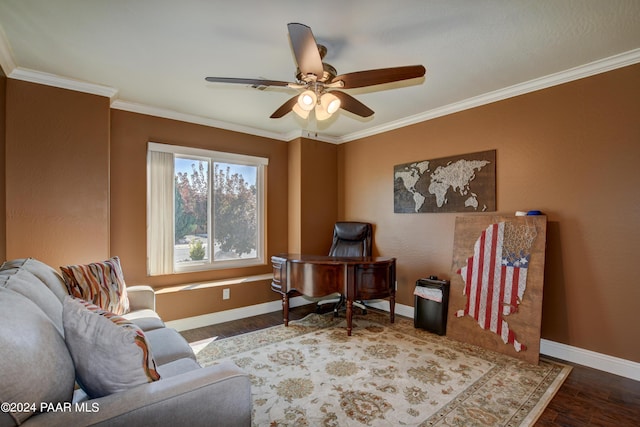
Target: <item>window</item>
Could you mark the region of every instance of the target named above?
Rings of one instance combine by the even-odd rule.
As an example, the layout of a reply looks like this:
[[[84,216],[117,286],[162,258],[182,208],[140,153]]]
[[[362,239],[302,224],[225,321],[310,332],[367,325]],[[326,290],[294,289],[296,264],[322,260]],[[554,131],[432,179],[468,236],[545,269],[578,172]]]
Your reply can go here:
[[[148,143],[147,182],[147,253],[149,274],[154,275],[264,264],[265,240],[265,201],[264,175],[268,159],[257,157],[153,143]]]

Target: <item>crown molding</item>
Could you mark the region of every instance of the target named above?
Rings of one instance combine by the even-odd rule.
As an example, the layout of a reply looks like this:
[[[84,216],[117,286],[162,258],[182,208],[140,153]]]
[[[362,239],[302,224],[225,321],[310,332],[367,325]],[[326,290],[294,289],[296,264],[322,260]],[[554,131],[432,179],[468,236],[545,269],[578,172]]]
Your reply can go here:
[[[289,141],[302,136],[302,130],[296,130],[286,133],[282,133],[272,132],[256,128],[234,124],[200,116],[193,115],[177,112],[177,111],[119,100],[115,100],[111,105],[111,108],[131,112],[180,121],[208,126],[261,137],[285,141]]]
[[[111,87],[63,77],[43,72],[17,67],[7,75],[9,78],[66,89],[86,93],[107,97],[112,101],[117,97],[118,90]]]
[[[46,85],[66,89],[107,97],[112,101],[117,96],[118,90],[110,87],[73,79],[62,77],[52,74],[29,69],[18,67],[14,61],[9,42],[3,29],[0,26],[0,65],[8,78]]]
[[[0,26],[0,66],[4,72],[7,76],[12,73],[16,66],[15,62],[11,53],[11,49],[3,29]]]
[[[304,138],[309,139],[335,144],[341,144],[341,137],[336,137],[325,135],[321,133],[316,131],[302,130],[299,136]]]
[[[361,131],[339,137],[337,143],[343,143],[390,131],[436,118],[499,101],[558,85],[635,64],[640,62],[640,48],[626,52],[570,69],[494,91],[458,102],[454,103],[395,121]]]

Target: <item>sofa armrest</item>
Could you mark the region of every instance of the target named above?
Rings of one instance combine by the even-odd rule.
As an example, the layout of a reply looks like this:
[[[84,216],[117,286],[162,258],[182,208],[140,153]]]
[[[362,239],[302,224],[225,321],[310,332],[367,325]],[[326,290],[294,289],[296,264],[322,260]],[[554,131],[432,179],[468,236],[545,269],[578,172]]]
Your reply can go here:
[[[127,294],[131,311],[139,310],[148,309],[155,311],[155,291],[150,286],[146,285],[138,285],[134,286],[127,286]]]
[[[136,425],[171,426],[183,425],[196,426],[250,426],[252,407],[250,380],[247,374],[230,361],[222,363],[135,387],[127,391],[79,403],[87,410],[79,410],[74,406],[71,411],[41,413],[28,419],[24,426],[67,426],[71,425],[128,426]]]

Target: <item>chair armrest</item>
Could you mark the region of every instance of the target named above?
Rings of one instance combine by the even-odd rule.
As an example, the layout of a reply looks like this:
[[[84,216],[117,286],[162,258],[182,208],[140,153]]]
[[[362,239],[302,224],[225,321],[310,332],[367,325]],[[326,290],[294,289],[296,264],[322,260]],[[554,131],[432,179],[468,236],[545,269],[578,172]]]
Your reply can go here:
[[[83,402],[88,411],[50,412],[39,414],[28,419],[24,426],[67,426],[71,425],[126,426],[138,425],[171,426],[183,425],[196,426],[226,426],[231,427],[250,426],[252,409],[251,388],[248,375],[232,362],[222,363],[135,387],[126,391]]]
[[[134,286],[127,287],[127,294],[129,301],[130,311],[138,310],[149,309],[155,311],[156,300],[155,299],[155,291],[150,286],[146,285],[138,285]]]

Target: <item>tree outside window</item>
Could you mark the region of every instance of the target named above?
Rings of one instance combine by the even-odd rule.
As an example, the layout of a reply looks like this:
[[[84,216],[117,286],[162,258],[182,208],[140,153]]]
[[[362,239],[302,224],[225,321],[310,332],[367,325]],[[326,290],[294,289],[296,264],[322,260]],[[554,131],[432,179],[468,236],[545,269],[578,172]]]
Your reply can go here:
[[[209,161],[195,158],[176,157],[175,192],[175,246],[174,255],[176,263],[186,263],[211,260],[209,249],[213,241],[213,261],[255,257],[257,242],[257,195],[255,166],[236,165],[232,163],[213,162],[213,174],[209,174]],[[210,193],[210,181],[214,183]],[[211,223],[212,239],[209,238]],[[211,207],[208,203],[211,195]],[[190,164],[190,171],[185,167]]]

